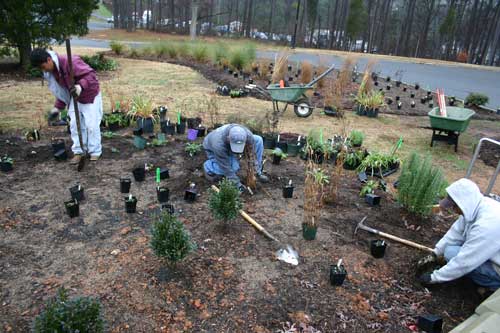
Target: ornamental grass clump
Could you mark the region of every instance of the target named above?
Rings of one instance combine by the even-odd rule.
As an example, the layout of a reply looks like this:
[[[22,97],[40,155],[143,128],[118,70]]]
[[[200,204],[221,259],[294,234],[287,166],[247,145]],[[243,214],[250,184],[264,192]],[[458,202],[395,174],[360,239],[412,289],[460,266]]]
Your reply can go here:
[[[219,191],[212,189],[210,194],[209,203],[209,208],[213,215],[215,219],[223,221],[225,223],[235,219],[238,215],[241,208],[242,208],[242,204],[239,190],[235,183],[227,179],[223,179],[219,184]]]
[[[161,258],[166,259],[168,263],[173,264],[183,259],[191,252],[196,249],[196,244],[191,240],[191,236],[185,228],[183,223],[177,219],[177,217],[168,213],[163,213],[153,224],[151,230],[151,247],[156,255]]]
[[[323,205],[324,186],[329,183],[329,178],[323,170],[315,167],[314,163],[308,163],[306,170],[306,176],[304,190],[304,219],[303,224],[313,228],[317,228]]]
[[[35,318],[33,330],[36,333],[49,333],[84,332],[90,332],[97,333],[104,332],[104,323],[101,303],[96,299],[89,297],[79,297],[68,299],[67,291],[61,288],[55,298],[48,301],[44,310]]]
[[[415,152],[412,153],[404,162],[399,180],[397,200],[409,211],[421,215],[426,215],[430,214],[432,210],[432,206],[445,191],[447,183],[440,168],[432,166],[430,155],[424,158]]]

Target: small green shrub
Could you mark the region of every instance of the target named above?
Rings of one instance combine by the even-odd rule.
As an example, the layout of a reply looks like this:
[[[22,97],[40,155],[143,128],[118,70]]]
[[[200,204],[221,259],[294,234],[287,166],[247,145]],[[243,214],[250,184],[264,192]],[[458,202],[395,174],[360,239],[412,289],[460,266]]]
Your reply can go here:
[[[357,146],[361,146],[363,142],[364,138],[364,136],[363,132],[355,130],[353,130],[352,132],[351,130],[350,136],[349,138],[352,145]]]
[[[113,52],[117,55],[120,55],[124,53],[126,49],[126,45],[120,42],[116,41],[111,41],[110,43],[110,47]]]
[[[230,57],[230,64],[234,69],[241,70],[247,63],[247,59],[243,49],[236,49],[231,52]]]
[[[224,61],[224,60],[228,59],[229,53],[227,47],[222,43],[217,43],[216,48],[215,46],[213,60],[215,64],[222,65]]]
[[[189,56],[190,54],[190,49],[191,49],[189,44],[185,42],[183,42],[178,44],[177,49],[178,54],[179,58],[185,58]]]
[[[196,244],[191,241],[191,237],[187,230],[184,228],[184,224],[180,221],[173,214],[164,213],[153,223],[151,231],[151,247],[156,255],[167,260],[168,262],[173,263],[177,262],[183,259],[191,252],[196,249]]]
[[[487,95],[479,93],[471,93],[466,97],[465,102],[466,105],[470,105],[479,106],[487,104],[489,100],[489,98]]]
[[[30,64],[26,73],[28,77],[33,78],[39,78],[43,76],[43,71],[36,67],[32,67]]]
[[[287,154],[283,152],[280,148],[276,148],[272,151],[272,155],[274,156],[278,156],[282,159],[285,159],[289,156]]]
[[[104,332],[104,321],[102,317],[101,305],[99,301],[89,297],[80,297],[68,299],[66,290],[60,289],[57,295],[54,299],[48,301],[44,310],[34,321],[34,333],[54,333],[93,332],[97,333]]]
[[[370,180],[363,186],[360,192],[360,197],[364,197],[368,194],[373,194],[375,190],[379,187],[379,183],[377,181],[371,180]]]
[[[186,152],[192,157],[200,152],[202,148],[202,146],[201,144],[193,143],[187,143],[185,149]]]
[[[192,55],[195,61],[200,62],[204,62],[208,61],[209,58],[208,53],[208,49],[206,46],[197,44],[199,45],[195,45],[192,49]]]
[[[447,185],[440,168],[433,167],[431,162],[430,155],[425,158],[413,151],[410,156],[404,161],[399,181],[397,199],[403,206],[411,212],[423,215],[428,215],[431,211],[433,205],[443,192]]]
[[[117,66],[117,62],[113,59],[105,58],[103,54],[97,54],[92,56],[87,56],[83,55],[82,54],[81,59],[96,71],[111,71],[116,70]]]
[[[357,170],[359,172],[370,171],[372,175],[377,171],[381,174],[384,171],[400,163],[400,159],[396,156],[388,154],[373,152],[374,153],[369,153],[369,155],[363,158]]]
[[[219,184],[219,192],[211,190],[209,201],[209,208],[216,219],[226,222],[230,221],[234,219],[238,216],[239,211],[242,207],[240,196],[240,192],[235,183],[227,179],[223,179]]]
[[[157,43],[159,44],[155,44],[153,48],[154,54],[156,57],[161,58],[166,57],[168,54],[169,45],[165,43]]]
[[[132,48],[129,55],[130,55],[130,57],[134,58],[138,58],[140,55],[140,50],[139,50],[136,48]]]

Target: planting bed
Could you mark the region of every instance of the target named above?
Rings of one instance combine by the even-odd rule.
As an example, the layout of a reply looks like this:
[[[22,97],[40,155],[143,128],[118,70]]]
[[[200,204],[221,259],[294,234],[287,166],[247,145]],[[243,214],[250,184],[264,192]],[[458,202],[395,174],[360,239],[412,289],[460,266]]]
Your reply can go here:
[[[323,332],[406,332],[420,314],[431,313],[443,316],[445,330],[449,330],[472,313],[480,301],[473,286],[464,280],[435,287],[429,291],[415,283],[415,263],[425,254],[389,241],[384,259],[374,259],[370,253],[370,241],[376,237],[361,231],[353,238],[353,228],[366,215],[368,225],[431,246],[445,233],[453,220],[421,219],[407,214],[385,193],[379,207],[369,207],[359,196],[360,184],[354,171],[344,171],[337,203],[327,205],[321,219],[316,241],[302,240],[304,162],[297,157],[284,160],[280,165],[265,164],[271,179],[269,184],[259,185],[255,196],[244,196],[244,210],[285,244],[291,244],[300,253],[299,266],[294,266],[278,261],[273,257],[278,245],[269,241],[239,217],[225,229],[211,217],[207,205],[209,185],[202,176],[203,153],[189,158],[184,151],[186,139],[175,136],[164,146],[138,151],[133,147],[131,134],[104,140],[104,154],[100,161],[88,165],[82,173],[77,173],[74,166],[53,160],[50,141],[27,143],[11,137],[1,137],[0,148],[15,160],[15,171],[0,177],[0,298],[0,327],[7,332],[27,332],[34,316],[39,313],[44,302],[62,286],[69,288],[71,295],[93,295],[102,301],[109,332],[275,332],[287,323],[306,323]],[[148,172],[144,182],[133,181],[132,168],[147,163],[169,168],[170,177],[160,183],[170,189],[170,201],[199,248],[172,270],[154,256],[149,246],[151,222],[159,210],[153,171]],[[85,201],[80,202],[80,216],[72,219],[67,216],[63,202],[70,199],[68,189],[78,181],[85,190]],[[124,194],[120,193],[120,178],[132,177],[130,193],[138,198],[137,214],[126,214],[124,207]],[[329,278],[329,269],[341,257],[348,274],[342,287],[332,287]],[[190,182],[195,182],[200,195],[194,203],[183,202],[184,191]],[[282,187],[290,178],[295,186],[293,199],[282,198]],[[52,129],[52,133],[42,133],[42,137],[64,136],[63,129]]]

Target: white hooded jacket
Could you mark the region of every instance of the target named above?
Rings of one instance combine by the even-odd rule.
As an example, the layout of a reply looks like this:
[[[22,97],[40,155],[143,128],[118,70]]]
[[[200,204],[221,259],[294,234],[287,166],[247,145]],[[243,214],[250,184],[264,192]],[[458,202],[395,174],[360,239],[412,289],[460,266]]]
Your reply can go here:
[[[469,273],[490,259],[499,275],[500,271],[500,203],[490,198],[483,196],[475,183],[465,178],[457,181],[449,186],[446,190],[448,194],[460,208],[463,213],[440,241],[436,244],[435,251],[436,255],[442,255],[446,247],[452,245],[461,246],[459,253],[440,269],[433,272],[431,276],[432,282],[445,282],[459,278]]]

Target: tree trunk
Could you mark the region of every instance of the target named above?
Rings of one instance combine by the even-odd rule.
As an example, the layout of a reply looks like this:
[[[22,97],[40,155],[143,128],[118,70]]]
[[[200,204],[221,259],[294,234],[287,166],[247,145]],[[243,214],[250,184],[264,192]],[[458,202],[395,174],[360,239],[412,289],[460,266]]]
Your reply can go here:
[[[468,57],[467,62],[471,62],[473,53],[471,49],[472,40],[473,40],[475,32],[477,26],[476,21],[478,10],[478,6],[479,0],[474,0],[474,2],[470,16],[470,19],[468,23],[468,27],[464,43],[464,47],[465,49],[468,53]]]
[[[191,15],[190,34],[190,38],[193,42],[196,39],[197,23],[198,14],[199,2],[196,0],[192,0],[191,3]]]
[[[113,3],[113,26],[115,29],[119,28],[119,14],[120,0],[113,0],[112,5]]]
[[[335,0],[335,4],[334,11],[332,17],[332,22],[330,34],[330,43],[329,48],[332,49],[333,49],[334,45],[335,42],[336,44],[337,32],[337,14],[339,2],[341,0]]]
[[[275,14],[275,0],[270,0],[270,14],[269,18],[268,29],[270,36],[270,37],[272,41],[273,29],[273,18]]]
[[[491,66],[495,65],[494,64],[495,58],[499,43],[500,37],[500,4],[497,4],[496,19],[492,22],[496,22],[496,25],[495,32],[493,35],[493,39],[491,42],[490,55],[488,64]]]
[[[22,43],[22,45],[18,45],[18,49],[20,62],[20,65],[25,71],[29,69],[30,65],[30,56],[32,49],[31,44],[28,40],[26,43]]]

